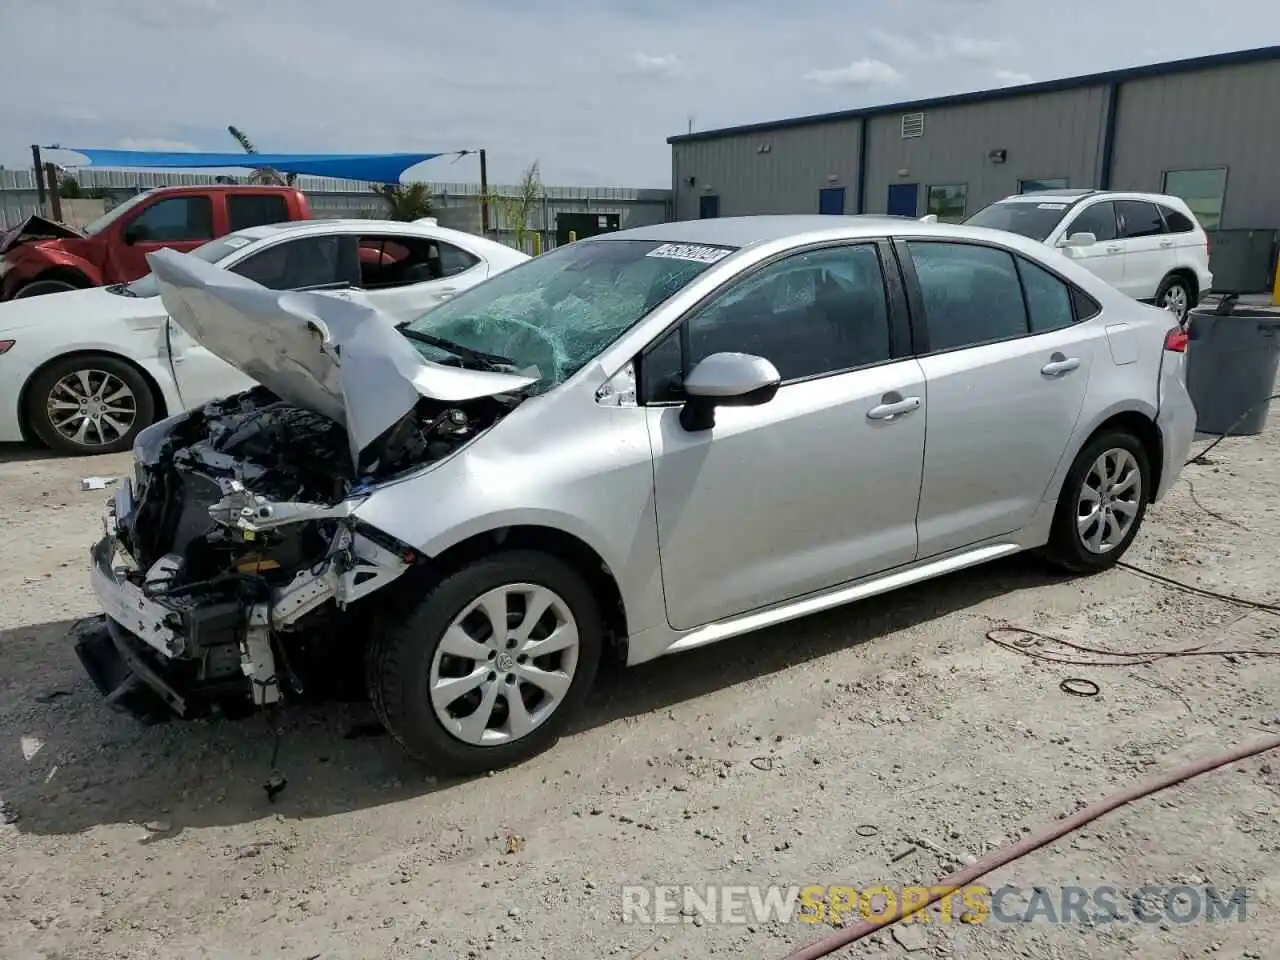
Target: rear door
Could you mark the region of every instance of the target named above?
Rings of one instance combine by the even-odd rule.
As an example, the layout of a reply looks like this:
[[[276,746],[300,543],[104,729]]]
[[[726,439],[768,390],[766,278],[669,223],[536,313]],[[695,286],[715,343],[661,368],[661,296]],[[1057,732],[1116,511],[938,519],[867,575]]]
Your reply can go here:
[[[299,237],[266,245],[227,267],[229,271],[249,278],[271,289],[333,291],[338,294],[354,288],[358,275],[355,235],[330,234]],[[256,384],[253,380],[209,351],[170,319],[168,329],[172,370],[183,404],[191,408],[248,388]]]
[[[1167,233],[1165,223],[1156,204],[1150,201],[1116,200],[1116,207],[1123,244],[1125,248],[1125,284],[1121,291],[1136,299],[1149,300],[1154,298],[1162,280],[1176,267],[1178,258],[1174,238]]]
[[[917,526],[920,558],[934,556],[1018,531],[1032,519],[1067,448],[1083,404],[1101,333],[1098,325],[1079,321],[1070,286],[1045,266],[994,244],[911,240],[896,243],[912,302],[912,323],[928,391],[927,437]]]
[[[1082,204],[1080,209],[1072,214],[1072,218],[1062,233],[1063,238],[1080,233],[1093,233],[1097,241],[1092,247],[1063,248],[1063,252],[1084,267],[1117,289],[1124,291],[1128,267],[1125,247],[1120,238],[1114,201],[1105,200],[1097,202]]]
[[[362,234],[359,239],[360,285],[370,303],[382,310],[399,322],[413,319],[434,306],[485,279],[489,265],[482,259],[456,245],[435,239],[395,234]]]

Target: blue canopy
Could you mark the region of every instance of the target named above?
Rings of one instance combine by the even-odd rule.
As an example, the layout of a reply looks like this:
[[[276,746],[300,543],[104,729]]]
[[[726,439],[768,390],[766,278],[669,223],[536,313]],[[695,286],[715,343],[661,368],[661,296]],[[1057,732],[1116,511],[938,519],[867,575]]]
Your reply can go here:
[[[343,154],[275,154],[162,152],[87,148],[58,147],[87,157],[90,165],[119,168],[203,168],[270,168],[281,172],[383,183],[398,183],[403,171],[424,161],[443,155],[439,153]]]

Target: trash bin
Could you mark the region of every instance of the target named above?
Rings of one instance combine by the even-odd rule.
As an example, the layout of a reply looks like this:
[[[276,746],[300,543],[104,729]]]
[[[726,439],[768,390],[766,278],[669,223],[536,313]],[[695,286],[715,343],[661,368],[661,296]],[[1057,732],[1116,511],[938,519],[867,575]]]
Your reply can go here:
[[[1197,412],[1197,431],[1210,434],[1257,435],[1265,428],[1270,404],[1265,400],[1275,392],[1277,369],[1280,364],[1280,311],[1243,307],[1222,313],[1202,308],[1191,312],[1188,325],[1187,388]]]

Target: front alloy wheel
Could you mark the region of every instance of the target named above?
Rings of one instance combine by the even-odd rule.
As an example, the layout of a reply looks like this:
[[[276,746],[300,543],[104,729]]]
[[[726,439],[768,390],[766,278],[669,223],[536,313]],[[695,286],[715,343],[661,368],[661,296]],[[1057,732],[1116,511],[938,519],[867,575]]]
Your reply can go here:
[[[107,454],[130,449],[137,434],[154,420],[156,401],[146,380],[137,368],[117,357],[99,354],[70,355],[52,363],[37,374],[24,391],[25,419],[32,431],[45,445],[57,451],[79,455]]]
[[[406,593],[413,606],[396,621],[377,631],[367,651],[366,678],[373,708],[384,725],[409,753],[441,773],[472,774],[493,770],[525,760],[551,745],[561,734],[593,683],[601,652],[605,626],[588,580],[558,557],[532,550],[514,550],[490,555],[460,568],[418,598]]]

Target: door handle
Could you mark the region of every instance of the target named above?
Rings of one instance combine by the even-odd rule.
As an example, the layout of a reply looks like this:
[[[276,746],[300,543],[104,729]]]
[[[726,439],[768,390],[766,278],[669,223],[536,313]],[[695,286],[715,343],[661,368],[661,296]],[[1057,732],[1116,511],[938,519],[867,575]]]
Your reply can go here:
[[[881,403],[867,411],[866,417],[871,420],[882,421],[894,420],[919,408],[922,400],[918,397],[910,397],[902,398],[896,394],[886,394],[882,399]]]
[[[449,299],[456,295],[458,289],[449,287],[451,288],[441,288],[436,291],[437,295],[442,299]]]
[[[1118,245],[1110,245],[1105,248],[1107,253],[1119,253],[1123,252],[1123,248]]]
[[[1069,358],[1059,353],[1055,353],[1047,364],[1041,368],[1041,373],[1047,377],[1059,377],[1077,369],[1081,362],[1079,358]]]
[[[1164,240],[1159,243],[1161,248],[1170,248],[1174,246],[1174,242],[1171,240]]]

